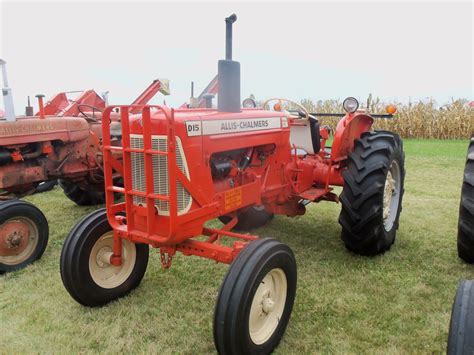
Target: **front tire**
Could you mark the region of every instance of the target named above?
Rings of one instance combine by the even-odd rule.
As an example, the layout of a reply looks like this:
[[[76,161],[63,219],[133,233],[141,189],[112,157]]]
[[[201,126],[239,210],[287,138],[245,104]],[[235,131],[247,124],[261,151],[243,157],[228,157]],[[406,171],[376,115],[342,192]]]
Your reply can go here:
[[[399,136],[391,132],[386,131],[364,132],[360,138],[355,141],[354,150],[349,156],[347,164],[347,170],[343,172],[344,185],[341,197],[342,208],[339,219],[342,229],[342,239],[345,244],[346,248],[358,254],[367,256],[379,254],[389,250],[395,239],[396,232],[398,228],[404,190],[404,180],[405,174],[402,142]]]
[[[474,263],[474,136],[471,140],[468,151],[465,168],[461,197],[458,228],[458,237],[457,239],[458,255],[463,260],[468,263]]]
[[[448,338],[447,353],[449,355],[474,354],[474,337],[472,336],[474,333],[474,281],[470,280],[463,280],[459,283],[452,309],[449,332]]]
[[[221,354],[268,354],[278,345],[285,331],[291,314],[296,292],[297,274],[295,257],[289,247],[273,239],[267,238],[255,240],[242,250],[229,268],[220,289],[215,309],[214,320],[214,338],[217,351]]]
[[[28,202],[17,200],[12,200],[0,203],[0,274],[21,269],[42,257],[48,243],[49,231],[48,223],[43,213],[35,206]]]
[[[113,246],[113,230],[108,222],[105,209],[100,209],[91,213],[85,217],[73,227],[64,244],[61,255],[60,264],[61,278],[66,289],[75,300],[85,306],[95,307],[104,305],[125,295],[138,286],[144,275],[148,264],[149,248],[147,244],[136,244],[124,239],[122,244],[122,263],[119,267],[111,265],[109,261]]]

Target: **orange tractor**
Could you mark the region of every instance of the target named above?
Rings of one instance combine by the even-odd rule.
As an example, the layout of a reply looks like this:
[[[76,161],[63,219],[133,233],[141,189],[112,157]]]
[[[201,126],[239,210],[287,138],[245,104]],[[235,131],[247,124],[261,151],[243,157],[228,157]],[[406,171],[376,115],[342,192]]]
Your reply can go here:
[[[105,202],[103,170],[101,117],[106,105],[105,98],[100,97],[94,90],[86,90],[72,100],[68,92],[59,93],[44,105],[42,95],[38,95],[39,112],[34,115],[32,107],[28,103],[25,116],[16,116],[13,107],[13,101],[6,77],[5,62],[0,60],[3,71],[4,87],[5,119],[0,121],[0,273],[19,269],[40,258],[47,246],[49,230],[47,220],[41,211],[30,203],[15,199],[36,192],[50,182],[54,185],[58,178],[67,197],[79,205],[93,205]],[[144,105],[159,91],[168,95],[169,88],[166,80],[156,80],[134,101],[134,105]],[[121,146],[120,116],[112,114],[107,116],[110,121],[109,144]]]
[[[106,207],[84,217],[70,232],[63,247],[60,262],[61,277],[68,292],[80,304],[92,307],[104,305],[123,296],[139,285],[146,271],[150,247],[159,248],[163,268],[169,268],[176,253],[199,256],[230,265],[218,294],[214,318],[214,339],[217,350],[222,354],[269,353],[277,346],[287,327],[296,294],[297,274],[295,256],[288,246],[272,238],[258,238],[238,231],[264,225],[276,214],[293,217],[304,214],[308,203],[324,201],[342,202],[339,221],[342,226],[342,239],[348,249],[363,256],[386,252],[394,242],[398,226],[404,188],[404,154],[400,137],[388,131],[370,131],[375,118],[359,108],[357,100],[348,97],[343,105],[346,112],[335,130],[331,148],[327,145],[331,132],[330,128],[320,126],[318,119],[299,104],[283,99],[267,100],[262,107],[252,107],[252,100],[246,100],[244,109],[240,102],[240,64],[232,59],[232,25],[237,16],[226,17],[226,59],[218,62],[218,108],[188,108],[172,109],[165,106],[144,106],[140,114],[130,115],[135,106],[108,106],[103,113],[102,125]],[[118,109],[121,117],[122,146],[114,145],[110,130],[111,114]],[[220,229],[209,228],[205,223],[218,217],[224,224]],[[340,197],[333,191],[333,186],[344,186]],[[122,178],[123,186],[115,184],[117,174]]]

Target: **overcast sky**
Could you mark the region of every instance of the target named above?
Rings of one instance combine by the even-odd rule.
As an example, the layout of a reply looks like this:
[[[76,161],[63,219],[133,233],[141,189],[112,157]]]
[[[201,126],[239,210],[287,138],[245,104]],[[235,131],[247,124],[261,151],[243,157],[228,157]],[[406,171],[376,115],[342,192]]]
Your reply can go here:
[[[241,61],[242,81],[242,98],[251,93],[260,99],[276,96],[299,100],[305,98],[316,100],[354,96],[364,100],[371,93],[388,101],[408,101],[434,97],[440,104],[449,101],[451,97],[473,99],[473,2],[334,2],[298,3],[292,2],[188,3],[88,2],[78,3],[42,2],[26,3],[1,1],[1,36],[0,57],[8,62],[9,83],[13,90],[17,114],[23,113],[27,95],[44,94],[48,97],[60,91],[94,88],[99,92],[110,90],[110,103],[129,104],[154,78],[170,78],[172,95],[167,98],[168,105],[176,106],[188,100],[190,93],[190,81],[194,81],[198,93],[217,73],[217,60],[224,57],[225,17],[235,12],[239,18],[234,26],[234,59]],[[163,102],[161,94],[154,102]]]

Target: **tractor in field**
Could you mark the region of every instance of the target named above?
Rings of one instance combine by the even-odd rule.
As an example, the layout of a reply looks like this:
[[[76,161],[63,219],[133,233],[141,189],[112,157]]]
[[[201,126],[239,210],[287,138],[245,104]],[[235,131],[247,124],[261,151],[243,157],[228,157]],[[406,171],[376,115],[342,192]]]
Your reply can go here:
[[[106,101],[93,90],[85,90],[73,101],[67,92],[60,92],[44,105],[42,95],[38,95],[39,112],[33,115],[33,108],[28,103],[25,116],[15,116],[11,92],[8,85],[4,60],[2,62],[4,85],[3,91],[6,110],[5,120],[0,120],[0,273],[20,269],[41,257],[47,245],[49,232],[48,223],[43,213],[33,204],[16,199],[36,192],[59,180],[66,196],[79,205],[93,205],[105,202],[103,170],[101,117],[106,105]],[[144,105],[159,91],[168,95],[168,82],[164,80],[155,80],[133,103],[137,106]],[[110,127],[111,144],[121,146],[120,116],[112,114],[107,117],[111,120]]]
[[[179,252],[186,256],[194,255],[230,265],[218,293],[213,326],[216,349],[223,354],[269,353],[278,345],[288,324],[296,294],[297,272],[295,256],[288,246],[272,238],[261,238],[241,231],[265,225],[276,214],[292,217],[303,215],[309,203],[324,201],[341,202],[342,208],[339,221],[342,226],[342,240],[349,251],[366,256],[384,253],[393,245],[398,227],[404,189],[404,155],[402,142],[398,135],[387,131],[372,131],[373,117],[359,108],[356,98],[347,98],[343,105],[345,112],[334,133],[332,147],[327,147],[332,129],[320,125],[317,118],[296,102],[280,98],[268,100],[260,107],[252,107],[252,102],[247,99],[243,109],[240,100],[240,64],[232,59],[232,25],[236,20],[236,15],[226,18],[226,59],[218,62],[218,108],[186,108],[174,109],[164,106],[145,106],[137,116],[129,113],[135,106],[108,106],[103,113],[102,125],[106,207],[88,214],[72,228],[63,246],[60,262],[61,277],[66,290],[80,304],[91,307],[102,306],[123,296],[139,285],[147,268],[150,246],[159,249],[162,268],[170,268],[174,255]],[[110,115],[117,110],[121,113],[122,146],[114,145],[110,129]],[[218,217],[224,224],[220,229],[211,228],[205,223]],[[344,186],[340,197],[333,192],[334,186]],[[122,178],[123,186],[115,184],[117,174]]]

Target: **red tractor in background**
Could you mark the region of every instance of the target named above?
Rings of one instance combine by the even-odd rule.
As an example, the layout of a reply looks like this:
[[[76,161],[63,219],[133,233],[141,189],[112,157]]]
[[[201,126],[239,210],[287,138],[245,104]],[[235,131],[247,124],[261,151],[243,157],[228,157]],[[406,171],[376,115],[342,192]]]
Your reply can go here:
[[[91,307],[102,306],[126,294],[139,285],[146,271],[150,247],[159,248],[163,268],[169,268],[176,253],[199,256],[230,265],[218,294],[214,318],[214,340],[218,352],[224,354],[269,353],[279,344],[288,323],[296,294],[297,273],[295,257],[289,247],[271,238],[261,238],[236,231],[264,225],[276,214],[295,216],[304,214],[308,203],[324,201],[342,202],[339,221],[342,226],[342,239],[349,250],[362,255],[375,255],[387,251],[394,242],[398,226],[404,188],[404,153],[400,136],[386,131],[371,131],[374,118],[359,107],[357,100],[348,97],[343,104],[346,113],[335,130],[331,149],[327,144],[332,130],[320,126],[317,118],[300,105],[289,100],[277,99],[272,108],[268,100],[259,108],[242,108],[240,102],[240,64],[232,60],[232,25],[237,16],[226,17],[226,59],[218,62],[218,108],[188,108],[172,109],[165,106],[144,106],[136,116],[129,113],[137,106],[108,106],[103,114],[103,148],[106,206],[84,217],[70,232],[63,246],[60,263],[61,277],[67,291],[80,304]],[[122,146],[114,145],[109,118],[118,108],[121,119]],[[208,228],[204,223],[217,217],[225,223],[221,229]],[[344,186],[340,197],[333,192],[333,186]],[[124,185],[116,184],[118,173]]]
[[[34,193],[43,187],[42,183],[59,180],[66,196],[79,205],[93,205],[105,202],[103,169],[101,116],[106,106],[105,99],[101,97],[93,90],[86,90],[73,100],[69,96],[69,92],[62,92],[53,97],[49,102],[43,105],[43,95],[38,95],[39,112],[33,115],[33,109],[28,103],[25,116],[15,116],[11,96],[6,77],[5,62],[1,60],[4,82],[4,100],[6,108],[5,120],[0,121],[0,200],[4,200],[0,205],[0,273],[19,269],[40,258],[46,248],[49,232],[47,220],[41,211],[34,205],[16,198]],[[155,80],[132,104],[137,106],[144,105],[158,92],[169,95],[169,84],[167,80]],[[111,144],[121,146],[120,115],[108,114]]]

